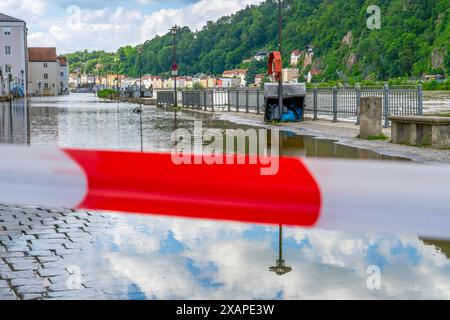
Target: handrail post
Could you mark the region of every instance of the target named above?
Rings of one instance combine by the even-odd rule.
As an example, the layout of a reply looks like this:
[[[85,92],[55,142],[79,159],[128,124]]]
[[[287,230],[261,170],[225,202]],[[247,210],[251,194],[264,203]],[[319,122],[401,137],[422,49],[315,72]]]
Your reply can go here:
[[[318,91],[317,87],[314,87],[313,94],[313,110],[314,114],[313,116],[313,120],[318,120]]]
[[[361,89],[359,85],[357,85],[356,88],[356,108],[357,118],[356,125],[359,125],[360,123],[360,113],[361,95]]]
[[[384,104],[384,127],[387,128],[389,127],[389,117],[390,107],[389,103],[390,101],[389,97],[390,93],[389,87],[386,83],[383,90]]]
[[[336,85],[334,88],[333,86],[333,121],[331,122],[337,122],[338,120],[338,95],[337,97],[338,93]]]
[[[419,84],[418,87],[418,115],[423,115],[423,88],[422,84]]]
[[[245,92],[246,92],[246,113],[249,113],[249,89],[247,88]]]
[[[259,87],[256,91],[257,107],[257,114],[260,114],[260,92]]]
[[[240,90],[236,89],[236,112],[239,112],[239,91]]]

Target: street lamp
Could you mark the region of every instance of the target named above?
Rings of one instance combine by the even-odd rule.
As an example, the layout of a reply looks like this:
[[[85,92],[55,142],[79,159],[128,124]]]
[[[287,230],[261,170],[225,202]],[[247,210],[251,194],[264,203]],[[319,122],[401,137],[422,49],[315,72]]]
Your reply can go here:
[[[174,80],[174,107],[177,108],[178,97],[177,96],[177,77],[178,73],[177,58],[176,36],[178,31],[178,26],[176,25],[170,29],[171,33],[173,37],[173,58],[172,69],[172,73]]]
[[[142,98],[142,54],[143,50],[142,46],[139,46],[137,50],[139,58],[139,75],[140,79],[139,88],[139,96],[141,100]]]
[[[116,98],[118,101],[119,95],[119,69],[120,57],[116,56],[114,60],[116,63]]]
[[[280,52],[280,56],[282,56],[282,0],[278,0],[278,51]],[[282,115],[283,115],[284,111],[283,100],[283,74],[281,69],[281,73],[278,80],[279,80],[278,89],[279,109]]]
[[[276,260],[276,265],[274,266],[269,267],[269,271],[274,272],[278,275],[281,276],[288,273],[292,271],[292,267],[289,267],[285,265],[285,260],[283,260],[282,253],[282,225],[280,225],[279,228],[279,257],[277,261]]]

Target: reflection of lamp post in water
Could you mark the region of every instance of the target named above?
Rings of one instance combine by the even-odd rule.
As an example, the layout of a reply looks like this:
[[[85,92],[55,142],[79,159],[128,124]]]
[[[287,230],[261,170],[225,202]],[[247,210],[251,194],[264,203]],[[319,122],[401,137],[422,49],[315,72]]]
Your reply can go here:
[[[269,267],[269,271],[274,272],[278,275],[283,275],[288,273],[292,271],[292,267],[289,267],[285,266],[285,260],[283,260],[282,255],[282,225],[280,225],[279,228],[279,256],[275,266],[273,266]]]

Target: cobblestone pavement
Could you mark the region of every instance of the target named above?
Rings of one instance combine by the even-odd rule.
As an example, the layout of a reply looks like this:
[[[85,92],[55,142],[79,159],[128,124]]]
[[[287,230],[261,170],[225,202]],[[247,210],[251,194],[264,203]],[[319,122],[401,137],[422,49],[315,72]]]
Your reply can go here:
[[[109,299],[126,298],[116,286],[120,285],[120,281],[114,279],[113,275],[106,272],[102,280],[102,261],[97,258],[90,258],[105,231],[113,225],[115,219],[114,215],[76,211],[65,209],[55,209],[36,207],[15,207],[0,205],[0,300],[61,299]],[[126,292],[129,296],[129,284],[124,284]],[[138,297],[140,292],[135,292]]]

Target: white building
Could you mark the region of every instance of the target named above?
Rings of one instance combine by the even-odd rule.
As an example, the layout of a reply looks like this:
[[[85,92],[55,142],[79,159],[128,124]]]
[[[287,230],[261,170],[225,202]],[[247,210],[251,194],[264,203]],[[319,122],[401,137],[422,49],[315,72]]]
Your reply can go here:
[[[6,93],[9,84],[8,75],[11,74],[11,88],[20,86],[26,95],[28,91],[28,83],[27,76],[28,72],[27,31],[26,23],[19,19],[0,13],[0,68],[2,76],[0,80],[0,95]]]
[[[61,56],[60,55],[57,59],[59,63],[59,75],[60,87],[59,94],[62,95],[69,94],[69,72],[67,60],[65,57]]]
[[[42,95],[47,96],[53,96],[58,94],[61,90],[60,75],[60,63],[57,59],[56,48],[53,48],[28,48],[29,58],[29,80],[30,94],[40,96]]]
[[[291,53],[290,64],[292,66],[297,66],[299,61],[300,61],[301,55],[302,57],[302,52],[300,50],[296,49]]]

